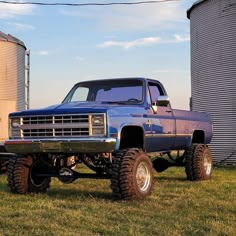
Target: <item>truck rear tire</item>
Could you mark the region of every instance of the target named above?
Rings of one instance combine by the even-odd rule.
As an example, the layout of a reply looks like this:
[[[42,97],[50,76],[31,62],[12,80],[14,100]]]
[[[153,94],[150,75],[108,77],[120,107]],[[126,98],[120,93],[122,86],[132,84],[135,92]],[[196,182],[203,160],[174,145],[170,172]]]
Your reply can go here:
[[[186,163],[185,170],[187,177],[187,179],[192,180],[207,180],[211,178],[212,174],[213,165],[211,152],[210,151],[207,145],[201,144],[192,144],[192,145],[186,152]]]
[[[143,150],[136,148],[127,149],[121,150],[115,155],[112,165],[112,169],[111,186],[113,194],[116,198],[120,198],[128,200],[136,200],[143,199],[149,195],[150,195],[153,187],[153,174],[152,163],[150,159]]]
[[[41,169],[45,167],[44,161],[43,163],[42,160],[34,160],[30,155],[26,155],[28,156],[16,157],[9,159],[8,170],[8,184],[10,188],[10,190],[14,193],[22,194],[33,193],[45,193],[49,187],[49,186],[51,179],[50,177],[42,177],[34,176],[34,174],[40,172]]]

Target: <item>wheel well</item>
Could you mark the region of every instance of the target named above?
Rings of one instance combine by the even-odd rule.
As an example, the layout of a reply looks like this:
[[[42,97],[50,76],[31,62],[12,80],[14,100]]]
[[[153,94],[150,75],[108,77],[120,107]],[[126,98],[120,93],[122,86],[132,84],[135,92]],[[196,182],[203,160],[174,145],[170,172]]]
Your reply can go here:
[[[143,131],[141,127],[135,126],[127,126],[123,128],[122,129],[120,137],[120,149],[128,148],[132,148],[134,147],[139,148],[143,148],[144,143],[143,138]]]
[[[200,130],[195,130],[197,131],[194,131],[192,139],[192,143],[204,143],[205,139],[205,135],[204,131]]]

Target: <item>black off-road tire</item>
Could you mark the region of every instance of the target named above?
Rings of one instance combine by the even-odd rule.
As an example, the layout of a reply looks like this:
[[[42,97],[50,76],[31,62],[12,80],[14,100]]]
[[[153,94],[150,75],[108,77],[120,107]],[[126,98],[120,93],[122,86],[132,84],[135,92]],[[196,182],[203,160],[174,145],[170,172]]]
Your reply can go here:
[[[143,199],[151,194],[153,186],[153,172],[152,163],[150,159],[144,151],[140,149],[136,148],[129,149],[125,149],[117,152],[113,160],[112,167],[111,187],[114,197],[129,200],[136,200]]]
[[[194,181],[207,180],[211,178],[212,174],[213,164],[212,159],[212,155],[207,145],[201,144],[192,144],[192,146],[187,150],[186,151],[185,161],[186,163],[185,170],[187,177],[187,179]]]
[[[10,188],[11,192],[20,194],[35,193],[45,193],[49,187],[51,179],[50,177],[35,177],[34,175],[35,171],[40,170],[40,168],[44,165],[42,161],[40,160],[35,160],[29,155],[25,156],[19,156],[9,159],[8,170],[8,184]]]

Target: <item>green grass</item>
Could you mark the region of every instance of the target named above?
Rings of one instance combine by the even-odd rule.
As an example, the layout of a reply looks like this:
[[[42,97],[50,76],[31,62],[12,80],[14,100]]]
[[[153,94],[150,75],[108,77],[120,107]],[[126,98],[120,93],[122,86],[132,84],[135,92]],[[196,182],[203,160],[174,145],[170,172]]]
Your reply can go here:
[[[109,180],[78,180],[71,184],[66,185],[53,178],[51,187],[47,194],[18,195],[10,193],[8,189],[5,175],[0,176],[0,235],[116,235],[156,235],[160,236],[195,235],[210,235],[214,236],[219,235],[236,235],[236,168],[215,168],[213,174],[213,179],[209,181],[197,182],[192,182],[185,180],[184,168],[171,168],[162,173],[155,174],[155,182],[153,195],[143,201],[116,201],[112,198]]]

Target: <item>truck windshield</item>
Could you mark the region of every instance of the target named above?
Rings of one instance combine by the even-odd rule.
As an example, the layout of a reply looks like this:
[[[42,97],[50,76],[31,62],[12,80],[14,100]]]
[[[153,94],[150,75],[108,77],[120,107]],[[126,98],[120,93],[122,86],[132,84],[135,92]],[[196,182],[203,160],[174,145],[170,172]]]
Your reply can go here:
[[[113,80],[92,81],[82,82],[76,85],[69,93],[64,100],[63,103],[74,102],[84,102],[89,101],[109,103],[132,103],[137,104],[143,102],[143,81],[136,79],[111,79]]]

